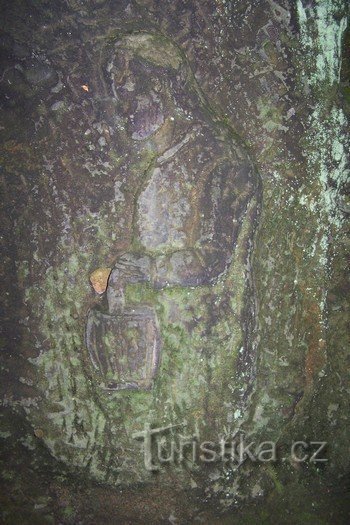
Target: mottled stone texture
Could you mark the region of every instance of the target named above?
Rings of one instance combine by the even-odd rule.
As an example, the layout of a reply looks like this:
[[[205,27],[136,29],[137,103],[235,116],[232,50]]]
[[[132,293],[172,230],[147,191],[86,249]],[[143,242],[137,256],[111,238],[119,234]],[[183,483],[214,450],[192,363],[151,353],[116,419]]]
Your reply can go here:
[[[2,3],[0,46],[2,234],[5,257],[2,270],[4,313],[1,360],[3,398],[1,422],[3,523],[191,523],[196,519],[204,523],[347,523],[349,479],[349,361],[347,331],[348,285],[346,280],[348,195],[349,37],[346,0],[263,0],[258,2],[214,0],[100,0],[74,1],[17,0]],[[218,442],[238,432],[249,442],[276,441],[277,462],[206,463],[190,454],[153,472],[145,468],[142,442],[133,437],[146,427],[172,427],[158,443],[164,457],[169,454],[169,438]],[[297,463],[287,454],[293,441],[327,441],[326,463]],[[112,269],[105,293],[95,293],[88,279],[96,269]]]

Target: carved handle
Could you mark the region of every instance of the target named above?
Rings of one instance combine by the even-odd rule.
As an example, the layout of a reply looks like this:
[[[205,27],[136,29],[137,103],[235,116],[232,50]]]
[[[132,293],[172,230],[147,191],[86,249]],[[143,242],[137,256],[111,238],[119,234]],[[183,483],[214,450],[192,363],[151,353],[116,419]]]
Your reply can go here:
[[[125,286],[130,283],[151,282],[151,272],[152,260],[150,256],[127,253],[121,256],[117,261],[110,275],[107,290],[107,296],[109,311],[112,314],[118,314],[123,313],[125,306]]]

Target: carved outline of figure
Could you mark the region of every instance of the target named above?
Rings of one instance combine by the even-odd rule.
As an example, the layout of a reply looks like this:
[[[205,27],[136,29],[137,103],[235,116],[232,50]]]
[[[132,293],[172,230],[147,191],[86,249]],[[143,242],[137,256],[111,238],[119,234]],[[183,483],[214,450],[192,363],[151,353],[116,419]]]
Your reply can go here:
[[[97,335],[102,323],[112,323],[114,334],[134,315],[138,318],[140,327],[144,323],[149,324],[150,341],[145,345],[153,348],[152,353],[143,347],[146,370],[139,381],[109,381],[107,388],[116,390],[126,388],[149,388],[156,374],[161,346],[157,317],[153,308],[140,306],[132,310],[125,306],[125,286],[131,283],[146,283],[158,290],[168,286],[200,286],[212,284],[229,266],[245,212],[258,187],[258,176],[243,146],[239,145],[228,128],[220,124],[214,115],[207,109],[188,66],[175,46],[169,42],[161,55],[153,35],[146,33],[136,33],[118,41],[115,46],[116,54],[125,69],[116,67],[112,59],[108,66],[111,92],[122,107],[121,115],[137,148],[148,147],[151,140],[156,143],[156,154],[150,163],[136,194],[132,220],[133,238],[131,249],[119,257],[110,275],[107,291],[108,313],[103,314],[93,309],[89,313],[86,335],[90,355],[97,370],[118,369],[118,363],[102,365],[96,355],[104,353],[101,335]],[[149,93],[135,93],[135,58],[137,67],[149,61],[157,64],[157,75],[147,77],[147,67],[143,69],[144,81]],[[193,164],[185,159],[195,153],[202,161],[196,173],[192,173]],[[173,99],[169,104],[169,82],[174,90]],[[176,110],[173,115],[166,115],[169,105]],[[141,345],[148,338],[140,332],[139,339]],[[162,134],[169,135],[168,140],[156,141]],[[170,121],[171,133],[164,129]],[[176,115],[180,107],[182,114],[180,120]],[[151,54],[153,45],[156,59]],[[191,123],[185,124],[184,115]],[[170,180],[173,186],[165,188]],[[181,198],[186,190],[188,194]]]

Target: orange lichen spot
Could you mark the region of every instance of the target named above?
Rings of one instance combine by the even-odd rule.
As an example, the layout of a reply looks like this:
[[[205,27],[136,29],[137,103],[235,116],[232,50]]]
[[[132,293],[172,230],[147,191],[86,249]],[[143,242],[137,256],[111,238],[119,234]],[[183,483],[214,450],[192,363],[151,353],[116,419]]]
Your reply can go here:
[[[111,268],[107,268],[103,267],[105,268],[99,268],[92,272],[90,276],[90,281],[96,293],[101,294],[105,292],[107,287],[109,276],[111,272]]]
[[[89,92],[89,88],[87,84],[86,86],[85,84],[81,86],[84,91]]]
[[[41,428],[38,428],[34,429],[34,434],[37,438],[42,439],[44,436],[44,432]]]

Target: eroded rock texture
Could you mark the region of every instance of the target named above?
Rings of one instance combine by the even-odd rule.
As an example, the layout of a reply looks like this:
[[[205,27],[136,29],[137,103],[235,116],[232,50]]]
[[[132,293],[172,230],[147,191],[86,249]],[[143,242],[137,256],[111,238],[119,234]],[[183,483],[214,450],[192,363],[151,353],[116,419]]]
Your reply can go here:
[[[5,310],[2,361],[4,463],[4,519],[47,523],[190,523],[196,518],[206,523],[236,523],[234,515],[216,518],[227,509],[242,509],[236,518],[261,523],[274,507],[278,523],[346,523],[346,478],[349,474],[349,363],[346,327],[347,290],[345,282],[348,158],[349,64],[346,1],[234,1],[67,1],[2,1],[0,52],[2,69],[0,75],[3,190],[3,242],[6,251],[2,279]],[[147,463],[139,436],[146,426],[168,429],[153,444],[166,458],[171,440],[218,443],[240,433],[249,442],[275,441],[278,452],[277,462],[207,462],[187,451],[183,458],[177,451],[174,464]],[[327,441],[327,464],[297,463],[287,454],[293,441]],[[102,268],[105,281],[93,289],[89,278]]]

